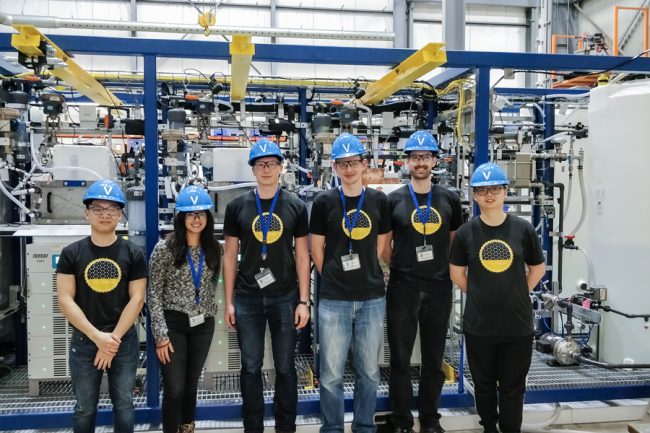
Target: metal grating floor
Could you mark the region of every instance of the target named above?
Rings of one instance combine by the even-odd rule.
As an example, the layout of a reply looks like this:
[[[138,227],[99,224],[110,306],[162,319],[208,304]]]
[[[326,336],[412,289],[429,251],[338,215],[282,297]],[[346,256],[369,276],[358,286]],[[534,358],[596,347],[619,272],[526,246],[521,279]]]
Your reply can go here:
[[[607,370],[586,365],[571,367],[552,367],[547,365],[548,356],[534,352],[527,388],[531,391],[646,385],[650,382],[650,370],[627,371],[621,370]],[[28,379],[26,366],[14,370],[0,380],[0,415],[33,413],[69,412],[73,410],[74,400],[70,381],[45,382],[40,385],[40,397],[28,397]],[[241,403],[238,374],[215,374],[215,389],[205,389],[202,380],[199,386],[198,406],[234,403]],[[308,370],[312,363],[312,356],[298,355],[296,361],[298,373],[298,397],[301,401],[318,399],[318,388],[311,387],[308,374]],[[134,402],[137,408],[146,408],[146,396],[140,391],[145,389],[145,377],[139,377]],[[273,396],[273,373],[266,370],[263,374],[265,400],[271,403]],[[381,382],[377,393],[378,397],[388,397],[389,368],[381,368]],[[344,390],[346,398],[352,398],[354,377],[352,370],[347,368],[344,380]],[[101,394],[99,408],[110,408],[111,404],[107,394]],[[445,384],[443,394],[457,394],[457,384]],[[464,379],[470,389],[473,388],[469,370],[465,364]],[[416,366],[412,371],[414,392],[418,390],[417,378],[419,370]],[[458,360],[458,350],[448,349],[447,360]]]
[[[650,369],[630,370],[610,370],[583,364],[572,366],[551,366],[546,363],[552,358],[548,355],[534,351],[527,381],[527,391],[570,390],[585,388],[638,386],[650,384]],[[470,384],[473,389],[473,383],[466,360],[464,366],[464,374],[465,382]]]

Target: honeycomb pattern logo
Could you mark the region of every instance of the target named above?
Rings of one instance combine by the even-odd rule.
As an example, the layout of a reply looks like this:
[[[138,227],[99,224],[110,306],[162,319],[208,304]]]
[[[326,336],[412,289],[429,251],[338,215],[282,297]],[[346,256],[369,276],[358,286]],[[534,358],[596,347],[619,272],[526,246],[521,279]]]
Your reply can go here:
[[[361,240],[367,237],[370,233],[372,229],[372,223],[370,218],[365,211],[361,210],[358,217],[356,224],[352,229],[352,234],[351,238],[354,240]],[[342,228],[347,237],[350,237],[350,233],[346,226],[345,218],[341,218],[341,224]],[[351,222],[357,209],[353,209],[347,212],[347,217],[348,222]]]
[[[430,207],[428,218],[426,222],[423,227],[422,221],[419,213],[414,209],[411,215],[411,223],[413,227],[418,233],[426,235],[430,235],[437,232],[440,228],[442,224],[442,219],[438,211],[434,208]],[[426,205],[422,205],[420,208],[423,214],[426,210]]]
[[[489,271],[495,273],[500,273],[505,271],[512,265],[513,259],[513,253],[511,247],[505,242],[501,240],[491,240],[484,243],[480,249],[479,256],[481,264]]]
[[[105,293],[114,290],[120,282],[122,275],[121,269],[115,261],[105,258],[99,258],[90,262],[84,270],[84,278],[88,286],[94,291],[100,293]]]
[[[271,221],[267,235],[267,244],[271,244],[279,240],[282,235],[283,231],[283,223],[281,219],[276,215],[278,214],[272,213]],[[255,217],[252,223],[252,231],[256,239],[261,243],[263,242],[263,233],[262,233],[259,215]],[[263,215],[266,219],[269,213],[264,211],[262,215]]]

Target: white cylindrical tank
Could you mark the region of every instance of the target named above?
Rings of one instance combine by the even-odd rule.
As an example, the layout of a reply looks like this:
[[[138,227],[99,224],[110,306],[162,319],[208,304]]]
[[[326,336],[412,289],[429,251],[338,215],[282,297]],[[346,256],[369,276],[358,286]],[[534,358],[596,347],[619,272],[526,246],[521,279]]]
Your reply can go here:
[[[588,110],[589,114],[589,132],[591,146],[585,150],[585,180],[587,187],[588,203],[587,226],[590,252],[595,270],[595,284],[608,287],[608,305],[614,309],[631,314],[650,313],[650,285],[647,271],[650,267],[650,176],[650,81],[644,80],[621,84],[612,84],[592,89]],[[601,330],[601,359],[607,362],[620,363],[626,358],[632,358],[636,362],[650,363],[650,331],[642,319],[629,319],[610,313],[603,313],[604,320]]]

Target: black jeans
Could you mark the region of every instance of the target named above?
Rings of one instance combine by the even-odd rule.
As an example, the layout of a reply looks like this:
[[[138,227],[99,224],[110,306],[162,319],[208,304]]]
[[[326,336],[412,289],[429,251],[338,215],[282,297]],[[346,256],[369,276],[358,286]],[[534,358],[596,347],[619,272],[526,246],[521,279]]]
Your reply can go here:
[[[529,370],[532,356],[532,335],[524,336],[479,336],[466,333],[465,337],[468,362],[472,376],[477,411],[481,419],[481,423],[486,431],[496,431],[497,422],[502,433],[517,433],[521,431],[522,416],[527,375]]]
[[[262,369],[263,364],[266,326],[267,322],[270,330],[275,372],[274,410],[276,431],[291,432],[296,430],[295,422],[297,411],[297,376],[295,366],[295,353],[297,334],[294,323],[294,314],[298,299],[297,291],[275,297],[260,297],[235,294],[235,314],[238,340],[241,352],[241,371],[240,380],[243,403],[242,409],[245,433],[256,433],[263,432],[264,403]]]
[[[451,309],[452,295],[451,282],[448,290],[427,291],[405,284],[397,277],[389,282],[387,294],[387,316],[388,338],[391,353],[390,369],[389,393],[392,412],[393,427],[412,428],[414,424],[411,412],[413,393],[410,375],[410,362],[419,323],[420,331],[421,363],[418,402],[419,420],[422,428],[432,427],[440,417],[438,410],[440,396],[445,379],[442,364]]]
[[[206,318],[204,323],[193,327],[189,327],[189,318],[187,314],[165,309],[164,313],[168,331],[168,336],[175,352],[170,353],[170,362],[162,366],[163,386],[163,393],[162,416],[164,433],[176,433],[181,424],[189,424],[195,420],[196,400],[198,383],[213,337],[215,322],[213,317]]]

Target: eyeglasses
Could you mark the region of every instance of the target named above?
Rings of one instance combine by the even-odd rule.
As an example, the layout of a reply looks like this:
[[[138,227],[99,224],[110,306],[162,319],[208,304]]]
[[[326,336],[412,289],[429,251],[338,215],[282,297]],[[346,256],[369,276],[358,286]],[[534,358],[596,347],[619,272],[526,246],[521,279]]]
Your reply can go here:
[[[341,169],[350,168],[355,169],[359,167],[362,163],[363,159],[358,159],[360,160],[344,161],[336,161],[335,163],[337,167]]]
[[[259,161],[254,163],[254,167],[261,170],[262,169],[273,169],[281,165],[279,162],[273,161]]]
[[[207,218],[207,213],[205,212],[189,212],[185,214],[185,218],[188,219],[197,220],[206,220]]]
[[[431,162],[435,157],[434,155],[430,154],[410,154],[407,159],[411,162]]]
[[[103,215],[105,213],[112,217],[116,216],[121,215],[122,211],[121,208],[114,206],[105,207],[99,206],[89,206],[89,208],[94,215],[99,216]]]
[[[479,196],[485,196],[489,193],[488,192],[492,195],[498,195],[504,189],[504,185],[496,185],[492,186],[488,186],[476,187],[473,190],[474,193]]]

